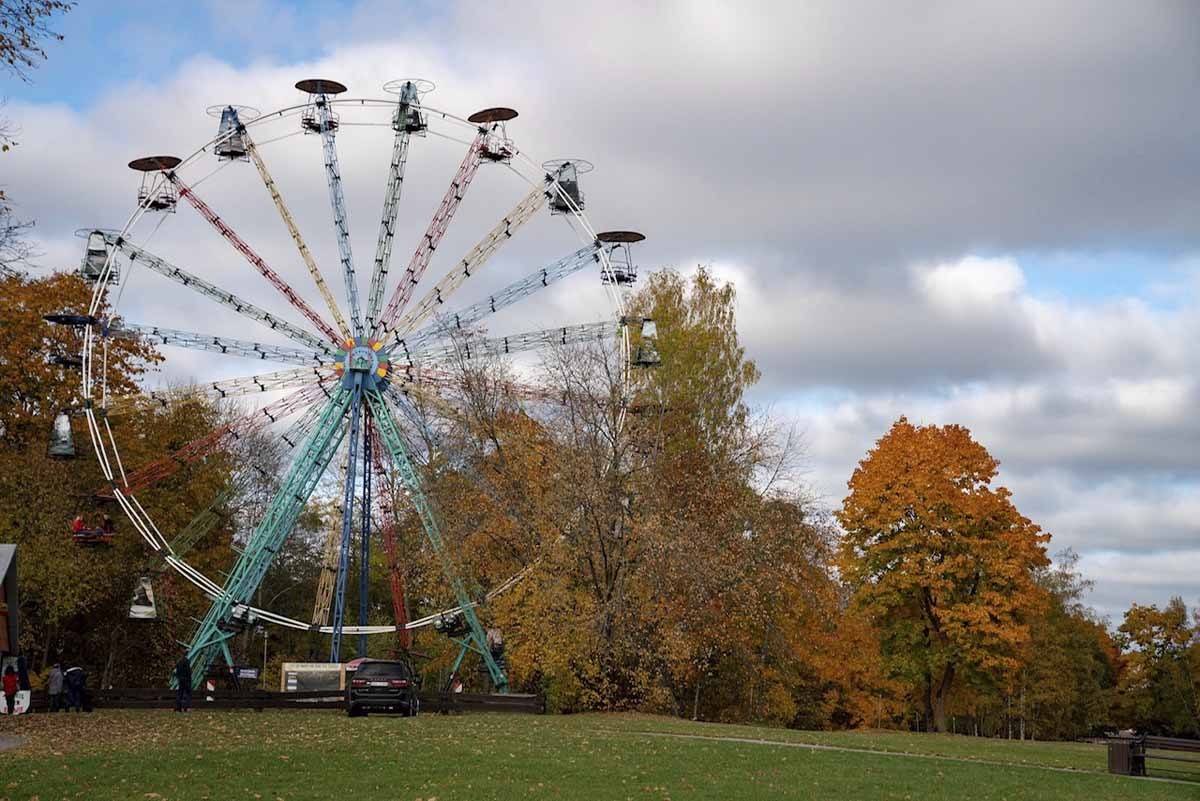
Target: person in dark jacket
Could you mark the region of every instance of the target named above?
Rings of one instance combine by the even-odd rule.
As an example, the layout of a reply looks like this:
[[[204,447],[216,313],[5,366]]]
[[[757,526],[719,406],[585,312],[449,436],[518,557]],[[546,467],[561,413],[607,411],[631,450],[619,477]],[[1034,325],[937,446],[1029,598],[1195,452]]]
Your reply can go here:
[[[186,654],[175,665],[175,676],[177,684],[176,695],[176,712],[182,712],[191,711],[192,675],[190,662]]]
[[[63,708],[64,675],[62,671],[59,663],[55,663],[50,671],[47,682],[47,690],[49,698],[50,708],[50,712],[56,712]]]
[[[2,681],[2,688],[6,706],[7,714],[13,715],[15,710],[15,701],[19,686],[19,682],[17,673],[11,665],[5,668]]]
[[[74,666],[69,668],[64,675],[64,682],[66,686],[67,702],[67,712],[73,710],[82,712],[86,682],[86,674],[82,667]]]

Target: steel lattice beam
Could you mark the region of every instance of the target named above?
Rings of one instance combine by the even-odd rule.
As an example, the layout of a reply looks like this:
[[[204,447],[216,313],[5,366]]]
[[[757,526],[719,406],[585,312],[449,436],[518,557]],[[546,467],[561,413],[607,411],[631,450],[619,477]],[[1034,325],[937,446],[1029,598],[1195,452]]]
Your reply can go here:
[[[328,189],[334,220],[336,237],[350,311],[351,323],[355,337],[361,336],[363,332],[363,321],[356,278],[345,203],[335,140],[335,125],[331,124],[331,114],[327,96],[323,94],[316,98],[315,103],[319,119]]]
[[[179,194],[187,200],[226,240],[296,308],[319,330],[332,342],[340,344],[343,338],[322,318],[228,225],[189,187],[173,172],[168,172],[167,177],[177,187]]]
[[[413,352],[411,356],[415,361],[461,359],[467,360],[489,356],[497,356],[549,347],[570,345],[593,341],[601,341],[616,336],[620,329],[620,323],[613,321],[596,322],[527,332],[489,339],[468,337],[459,342]]]
[[[246,149],[290,234],[304,263],[344,338],[351,338],[351,332],[313,257],[275,183],[257,147],[243,126],[240,130]]]
[[[338,570],[343,512],[339,506],[336,523],[330,522],[322,552],[322,560],[311,622],[315,626],[325,626],[328,622]],[[344,459],[339,472],[341,486],[345,486],[347,467]]]
[[[157,344],[180,347],[242,357],[304,365],[333,364],[334,358],[323,352],[287,346],[271,345],[250,341],[148,325],[128,323],[108,328],[108,334],[115,336],[143,337],[154,340]]]
[[[131,262],[144,264],[149,269],[233,310],[239,314],[267,327],[280,332],[292,339],[313,349],[332,355],[333,351],[328,343],[307,331],[238,296],[139,247],[116,235],[106,234],[105,239],[109,245],[127,254]]]
[[[375,468],[380,478],[380,506],[383,518],[380,530],[389,577],[389,585],[393,608],[393,616],[397,631],[397,643],[402,651],[406,651],[411,647],[412,637],[407,625],[409,621],[406,597],[406,588],[396,538],[398,511],[389,478],[395,474],[395,470],[389,470],[384,461],[385,451],[379,439],[377,426],[373,425],[370,434],[372,441],[372,456]]]
[[[598,264],[600,260],[599,249],[593,243],[555,262],[512,283],[485,299],[458,311],[439,316],[437,320],[409,335],[397,335],[397,343],[406,355],[431,347],[436,342],[458,335],[485,318],[544,289],[590,265]]]
[[[406,269],[405,275],[393,293],[372,334],[377,339],[383,334],[390,334],[395,328],[395,322],[411,298],[413,291],[423,275],[440,241],[463,198],[481,163],[483,145],[487,134],[481,130],[472,142],[437,210],[431,220]]]
[[[406,105],[403,94],[399,102],[398,119],[389,170],[373,268],[369,291],[366,315],[366,329],[374,332],[386,288],[386,279],[390,264],[395,228],[412,131],[404,124]]]
[[[134,409],[148,406],[167,408],[173,404],[199,397],[222,399],[294,388],[314,383],[323,384],[336,379],[333,369],[325,367],[302,367],[245,377],[173,387],[166,390],[153,390],[109,397],[106,410],[109,415],[121,414]]]
[[[196,631],[188,650],[193,676],[204,677],[219,653],[230,659],[227,642],[246,621],[235,620],[234,610],[248,605],[284,541],[291,532],[308,499],[345,434],[344,418],[350,405],[352,392],[339,386],[338,392],[325,403],[316,427],[306,442],[302,453],[292,464],[279,489],[239,557],[224,586]]]
[[[395,324],[394,328],[398,337],[415,328],[431,316],[468,278],[482,270],[494,253],[514,235],[516,231],[545,205],[547,198],[546,189],[535,187],[481,240],[476,244],[468,254]]]
[[[417,512],[427,539],[440,560],[446,578],[450,585],[469,628],[469,637],[485,664],[497,691],[507,692],[508,682],[506,675],[491,655],[486,636],[474,608],[474,602],[458,574],[442,536],[431,506],[424,492],[423,483],[410,458],[396,423],[382,394],[374,390],[368,390],[366,397],[382,441],[392,458],[393,466]]]
[[[127,475],[122,490],[127,494],[141,490],[173,474],[182,466],[193,463],[210,455],[223,446],[228,439],[236,439],[266,428],[275,422],[296,413],[299,409],[317,403],[330,391],[320,386],[301,389],[259,409],[247,413],[230,423],[223,425],[188,443],[168,455],[146,465]],[[106,487],[100,494],[111,494],[111,489]]]
[[[359,602],[358,625],[365,628],[368,624],[369,608],[370,548],[372,501],[372,427],[370,417],[364,414],[363,459],[362,463],[363,491],[361,509],[359,568]],[[367,635],[363,632],[358,639],[357,656],[364,659],[368,654]]]
[[[354,496],[360,426],[363,412],[361,391],[356,387],[352,392],[349,413],[349,444],[343,491],[342,524],[337,577],[333,600],[334,604],[333,631],[331,641],[329,662],[340,662],[340,652],[345,613],[345,588],[347,575],[349,570],[350,546],[353,524]]]

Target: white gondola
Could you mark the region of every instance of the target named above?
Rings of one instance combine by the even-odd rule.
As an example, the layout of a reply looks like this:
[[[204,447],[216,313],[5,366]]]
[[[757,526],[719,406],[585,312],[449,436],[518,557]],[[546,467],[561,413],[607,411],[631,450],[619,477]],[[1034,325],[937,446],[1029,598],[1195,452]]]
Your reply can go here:
[[[543,163],[548,180],[553,182],[548,205],[553,215],[570,214],[585,208],[584,196],[580,187],[579,176],[589,172],[594,168],[591,163],[580,159],[562,159]]]
[[[70,419],[66,412],[59,412],[56,416],[52,428],[47,455],[55,459],[76,459],[76,453],[71,426]]]
[[[602,270],[601,276],[604,283],[628,286],[637,281],[637,269],[632,257],[631,248],[633,244],[645,240],[644,234],[633,231],[606,231],[597,234],[597,240],[607,248],[608,269]]]
[[[94,229],[86,234],[85,252],[80,265],[80,276],[91,284],[100,280],[109,256],[109,249],[103,232]],[[110,274],[108,283],[112,285],[117,283],[119,276],[117,269],[114,265]]]
[[[656,324],[651,318],[643,318],[640,331],[640,339],[633,362],[636,367],[654,367],[660,365],[662,360],[657,348],[657,335]]]
[[[242,134],[242,126],[238,109],[231,105],[227,105],[221,110],[217,136],[218,141],[215,147],[215,153],[220,160],[248,160],[248,154]]]

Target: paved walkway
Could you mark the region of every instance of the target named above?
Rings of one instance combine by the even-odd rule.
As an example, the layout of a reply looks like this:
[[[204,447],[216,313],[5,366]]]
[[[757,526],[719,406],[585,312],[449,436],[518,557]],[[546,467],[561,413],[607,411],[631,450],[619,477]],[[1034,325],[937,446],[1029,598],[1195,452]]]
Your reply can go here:
[[[0,752],[7,750],[13,749],[22,744],[23,738],[0,736]]]
[[[1105,772],[1075,768],[993,760],[965,758],[945,755],[891,751],[876,749],[774,740],[746,737],[705,735],[643,730],[624,730],[603,729],[606,733],[679,739],[736,743],[743,744],[795,748],[817,751],[843,752],[903,758],[913,758],[991,766],[1024,768],[1057,772],[1109,776]],[[1197,782],[1181,779],[1152,777],[1126,777],[1140,780],[1197,786]]]

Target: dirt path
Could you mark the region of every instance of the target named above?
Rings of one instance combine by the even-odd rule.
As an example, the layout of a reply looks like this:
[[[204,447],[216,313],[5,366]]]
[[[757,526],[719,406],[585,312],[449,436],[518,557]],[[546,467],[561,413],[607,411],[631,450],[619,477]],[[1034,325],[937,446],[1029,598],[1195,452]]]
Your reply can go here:
[[[642,730],[622,730],[604,729],[605,733],[705,741],[725,742],[741,744],[795,748],[819,751],[843,752],[893,757],[926,759],[930,760],[1004,767],[1015,767],[1058,772],[1097,775],[1110,775],[1104,772],[1076,768],[969,758],[944,755],[891,751],[875,749],[773,740],[745,737],[690,734]],[[1135,777],[1141,780],[1197,786],[1197,782],[1180,779],[1152,777]]]

